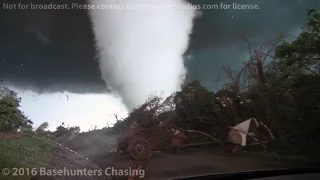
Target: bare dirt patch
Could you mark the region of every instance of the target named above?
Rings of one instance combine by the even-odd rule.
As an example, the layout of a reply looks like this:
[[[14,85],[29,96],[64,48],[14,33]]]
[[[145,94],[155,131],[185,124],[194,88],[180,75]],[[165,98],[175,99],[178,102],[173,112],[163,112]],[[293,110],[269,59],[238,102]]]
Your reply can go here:
[[[24,135],[23,133],[11,132],[0,132],[0,140],[4,140],[15,139],[23,137]]]

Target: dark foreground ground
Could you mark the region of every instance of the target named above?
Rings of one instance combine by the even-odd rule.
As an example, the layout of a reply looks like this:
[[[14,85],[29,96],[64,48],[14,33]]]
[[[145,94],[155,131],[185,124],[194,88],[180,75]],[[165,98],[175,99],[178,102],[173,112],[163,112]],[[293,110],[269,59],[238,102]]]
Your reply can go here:
[[[240,171],[279,168],[288,168],[299,167],[316,166],[313,164],[298,164],[288,163],[246,152],[242,152],[235,154],[222,154],[220,147],[205,149],[187,149],[177,154],[163,152],[153,156],[149,163],[147,164],[144,179],[169,179],[175,177],[197,175],[209,173],[218,173]],[[116,135],[110,135],[106,136],[102,134],[92,132],[91,134],[81,135],[65,142],[64,145],[74,150],[88,158],[103,170],[111,167],[117,169],[127,169],[130,167],[136,167],[137,163],[130,161],[126,154],[120,154],[115,152],[116,146]],[[113,179],[127,179],[127,177],[113,177]]]
[[[60,139],[60,144],[47,138],[38,135],[26,136],[10,136],[10,138],[1,138],[0,143],[0,170],[3,168],[23,167],[27,168],[40,167],[44,167],[48,170],[62,169],[75,170],[81,170],[86,169],[103,171],[108,168],[112,168],[119,171],[137,167],[139,162],[130,161],[128,155],[115,152],[116,146],[116,135],[107,135],[95,130],[95,132],[83,133],[71,138]],[[319,164],[298,164],[288,163],[243,151],[236,154],[223,154],[218,146],[205,149],[188,148],[177,154],[166,152],[162,152],[154,155],[146,166],[145,170],[140,174],[143,179],[170,179],[179,177],[192,176],[206,174],[265,169],[303,167],[311,166],[312,167],[320,167]],[[101,175],[57,176],[44,176],[42,175],[33,177],[27,176],[12,176],[10,175],[2,176],[0,172],[0,179],[9,180],[101,180],[110,179],[110,176]],[[128,179],[128,176],[111,176],[112,179]],[[289,178],[292,179],[301,179],[298,175],[297,178]],[[311,179],[309,175],[308,177],[302,179]],[[319,177],[312,179],[320,179]]]

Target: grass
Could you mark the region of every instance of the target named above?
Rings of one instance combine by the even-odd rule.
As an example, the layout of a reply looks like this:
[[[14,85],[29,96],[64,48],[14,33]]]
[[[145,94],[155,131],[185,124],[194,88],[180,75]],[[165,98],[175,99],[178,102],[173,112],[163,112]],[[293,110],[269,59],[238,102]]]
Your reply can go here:
[[[13,168],[23,168],[25,171],[24,175],[28,171],[26,168],[30,169],[35,168],[46,167],[46,166],[50,160],[52,152],[53,152],[55,145],[52,141],[47,140],[47,139],[40,136],[34,135],[29,135],[18,139],[2,140],[0,142],[0,168],[8,168],[12,171],[14,171]],[[3,176],[0,170],[0,179],[16,180],[30,180],[32,176],[11,176],[13,175]]]

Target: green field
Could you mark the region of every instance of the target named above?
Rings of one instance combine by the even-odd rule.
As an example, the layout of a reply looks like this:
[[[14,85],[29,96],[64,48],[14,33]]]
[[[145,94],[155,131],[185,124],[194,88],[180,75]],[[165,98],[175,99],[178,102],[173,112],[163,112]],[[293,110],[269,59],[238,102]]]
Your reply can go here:
[[[55,143],[45,138],[35,135],[29,135],[18,139],[2,140],[0,142],[0,162],[1,172],[3,168],[9,168],[11,171],[11,173],[15,171],[14,168],[24,168],[24,174],[30,173],[32,168],[46,167],[50,159],[56,145]],[[4,177],[2,173],[0,175],[0,179],[4,179],[13,180],[17,179],[22,180],[27,180],[31,179],[31,176],[24,175],[24,176],[15,176],[9,175]]]

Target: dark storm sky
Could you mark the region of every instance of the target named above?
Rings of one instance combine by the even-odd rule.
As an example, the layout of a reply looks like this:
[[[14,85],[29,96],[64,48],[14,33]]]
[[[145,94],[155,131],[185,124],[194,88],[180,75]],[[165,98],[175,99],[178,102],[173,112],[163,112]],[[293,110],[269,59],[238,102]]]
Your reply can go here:
[[[92,92],[102,92],[105,88],[104,83],[101,79],[97,61],[95,57],[95,51],[91,27],[87,12],[78,10],[70,11],[16,11],[2,10],[0,14],[0,79],[13,83],[18,87],[31,89],[42,92],[47,91],[70,91],[79,93]],[[215,81],[220,73],[219,69],[224,64],[230,64],[235,70],[239,68],[247,54],[247,45],[238,35],[244,33],[254,45],[258,45],[264,41],[273,37],[282,32],[288,33],[294,36],[307,18],[307,9],[314,8],[320,8],[320,1],[290,0],[250,0],[237,0],[236,3],[255,3],[260,5],[260,10],[204,10],[202,17],[196,19],[188,50],[193,56],[187,63],[188,75],[188,80],[201,79],[208,88],[216,88],[221,85]],[[189,0],[196,4],[213,4],[213,0]],[[214,1],[215,4],[235,2],[228,0]],[[31,2],[51,2],[48,0],[39,0]],[[57,3],[67,3],[62,0],[56,0]],[[83,0],[78,1],[83,4]]]

